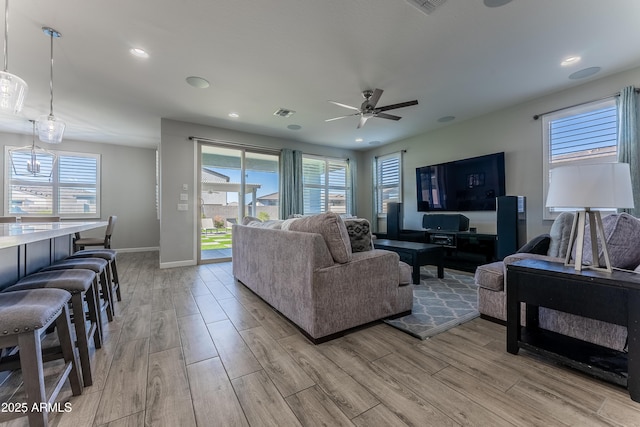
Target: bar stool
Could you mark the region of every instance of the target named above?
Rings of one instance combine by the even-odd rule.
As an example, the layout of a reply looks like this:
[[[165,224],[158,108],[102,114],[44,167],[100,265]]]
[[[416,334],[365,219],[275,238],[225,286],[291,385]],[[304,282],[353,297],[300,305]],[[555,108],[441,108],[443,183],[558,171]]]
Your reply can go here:
[[[112,289],[116,292],[117,300],[120,301],[122,300],[121,296],[119,279],[116,262],[116,251],[112,249],[108,249],[85,249],[75,252],[66,259],[87,258],[93,258],[91,257],[106,259],[109,263],[109,268],[107,272],[107,278],[112,285]]]
[[[113,320],[114,310],[112,288],[107,279],[108,262],[101,258],[92,258],[72,259],[66,258],[46,267],[41,270],[42,272],[47,271],[81,269],[92,270],[96,276],[96,283],[99,283],[100,295],[103,302],[99,307],[101,311],[106,311],[109,323]]]
[[[34,273],[23,278],[15,284],[4,289],[3,293],[43,288],[49,288],[62,289],[71,293],[71,305],[73,316],[73,321],[75,328],[77,345],[80,357],[80,362],[85,387],[93,384],[89,352],[89,340],[93,337],[95,349],[101,348],[102,340],[102,329],[100,311],[96,301],[95,272],[89,270],[75,269],[69,270],[50,271]],[[84,303],[85,297],[87,302],[87,311],[85,315]],[[86,328],[86,317],[90,322],[90,328]]]
[[[12,358],[3,358],[0,370],[21,369],[23,379],[30,426],[44,427],[49,423],[47,407],[40,411],[32,411],[31,408],[40,408],[41,403],[54,402],[65,381],[69,379],[73,395],[80,395],[83,390],[77,361],[70,334],[70,320],[67,305],[71,297],[69,293],[60,289],[37,289],[26,291],[19,291],[0,294],[0,347],[5,348],[18,346],[19,354]],[[46,393],[44,381],[42,347],[41,338],[45,330],[55,322],[60,345],[60,349],[65,362],[65,366],[54,387],[50,397]],[[5,416],[10,419],[25,415],[18,412],[10,415],[0,414],[0,421],[5,421]]]

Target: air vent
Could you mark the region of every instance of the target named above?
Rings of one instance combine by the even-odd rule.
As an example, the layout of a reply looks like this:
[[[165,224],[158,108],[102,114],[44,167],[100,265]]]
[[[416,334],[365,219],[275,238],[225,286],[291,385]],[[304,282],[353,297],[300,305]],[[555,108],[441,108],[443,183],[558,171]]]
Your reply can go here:
[[[435,11],[435,10],[446,2],[446,0],[408,0],[406,1],[416,7],[424,13],[429,15]]]
[[[290,117],[296,112],[294,111],[289,109],[281,108],[272,113],[274,114],[272,115],[283,117]]]

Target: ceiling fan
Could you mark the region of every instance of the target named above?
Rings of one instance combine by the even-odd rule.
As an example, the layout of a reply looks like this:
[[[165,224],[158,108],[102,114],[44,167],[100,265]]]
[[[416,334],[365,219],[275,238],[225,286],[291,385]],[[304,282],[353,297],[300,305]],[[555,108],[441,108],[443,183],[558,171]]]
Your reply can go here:
[[[410,106],[419,104],[417,100],[409,101],[376,108],[376,106],[383,92],[383,90],[377,88],[374,90],[366,90],[361,93],[365,99],[360,108],[355,107],[337,102],[333,101],[328,101],[334,104],[342,107],[357,111],[356,113],[324,120],[327,122],[353,116],[360,116],[360,120],[356,128],[361,128],[365,124],[367,120],[374,117],[388,119],[398,121],[402,117],[385,113],[383,112],[386,111]]]

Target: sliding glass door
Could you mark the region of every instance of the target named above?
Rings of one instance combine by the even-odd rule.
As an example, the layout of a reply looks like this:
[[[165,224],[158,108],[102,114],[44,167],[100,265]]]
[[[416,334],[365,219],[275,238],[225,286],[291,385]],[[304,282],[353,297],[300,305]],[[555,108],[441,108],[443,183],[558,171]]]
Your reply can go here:
[[[200,234],[198,239],[200,248],[200,262],[208,262],[227,261],[231,259],[233,241],[232,225],[241,221],[244,216],[252,216],[265,220],[278,218],[279,203],[278,184],[278,161],[279,157],[277,153],[268,153],[236,148],[226,145],[217,145],[200,143]]]

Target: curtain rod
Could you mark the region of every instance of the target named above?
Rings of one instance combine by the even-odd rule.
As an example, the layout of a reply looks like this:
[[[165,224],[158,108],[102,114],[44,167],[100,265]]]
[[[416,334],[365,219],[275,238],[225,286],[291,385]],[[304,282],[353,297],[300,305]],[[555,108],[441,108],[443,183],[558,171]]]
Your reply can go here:
[[[608,96],[576,104],[560,108],[542,113],[536,114],[533,117],[534,120],[538,120],[542,116],[553,113],[558,112],[563,110],[580,106],[586,104],[594,102],[602,101],[610,98],[620,96],[620,92],[615,93],[615,94]],[[636,93],[640,93],[640,89],[636,88],[635,87],[634,92]]]
[[[198,141],[202,142],[211,143],[229,148],[244,149],[250,149],[256,152],[267,153],[280,153],[281,149],[277,149],[248,144],[207,138],[194,136],[189,136],[188,139],[192,141]]]
[[[406,149],[402,149],[402,150],[392,152],[378,156],[374,156],[374,159],[379,159],[377,158],[382,157],[397,153],[406,153],[407,151]]]

